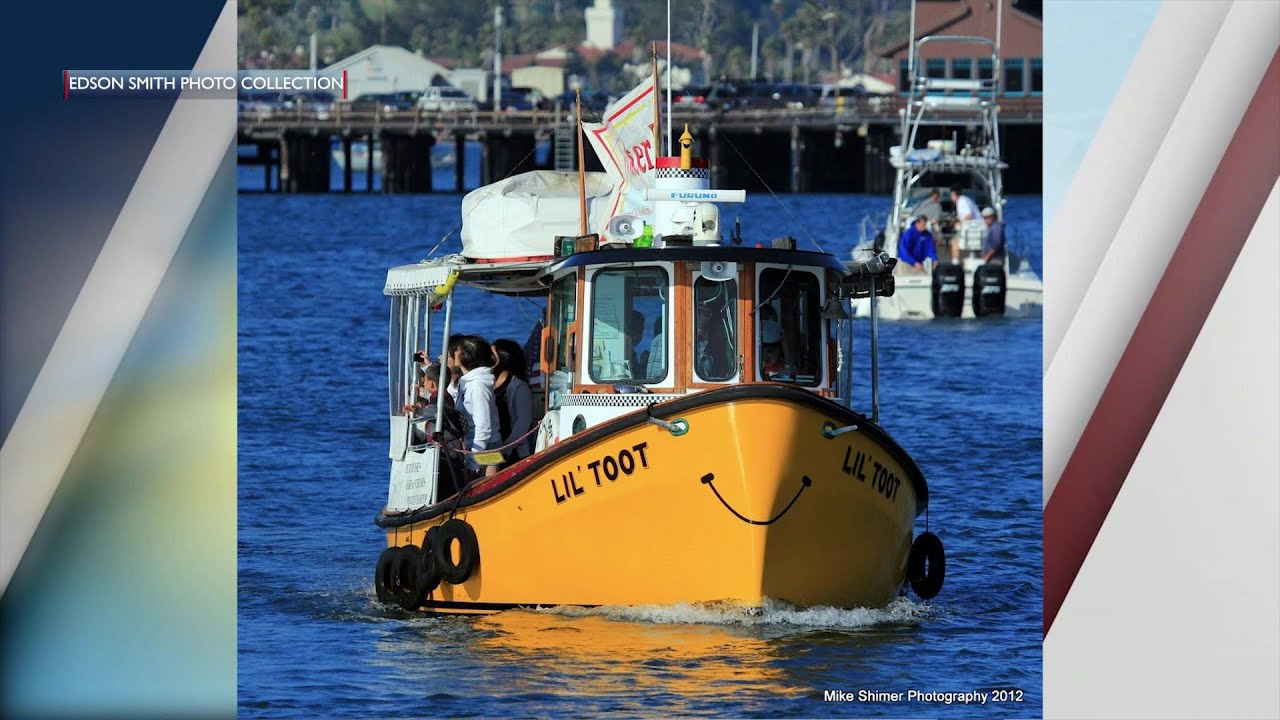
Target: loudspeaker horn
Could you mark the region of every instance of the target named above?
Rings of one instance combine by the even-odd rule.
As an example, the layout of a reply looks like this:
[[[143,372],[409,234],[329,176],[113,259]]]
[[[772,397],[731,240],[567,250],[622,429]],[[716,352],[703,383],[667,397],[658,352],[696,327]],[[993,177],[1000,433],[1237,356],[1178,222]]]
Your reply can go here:
[[[640,237],[643,232],[643,222],[637,217],[629,215],[618,215],[610,219],[607,229],[608,235],[616,242],[631,242]]]
[[[716,260],[714,261],[705,261],[701,263],[701,275],[708,280],[718,282],[726,281],[737,277],[737,263],[730,261]]]

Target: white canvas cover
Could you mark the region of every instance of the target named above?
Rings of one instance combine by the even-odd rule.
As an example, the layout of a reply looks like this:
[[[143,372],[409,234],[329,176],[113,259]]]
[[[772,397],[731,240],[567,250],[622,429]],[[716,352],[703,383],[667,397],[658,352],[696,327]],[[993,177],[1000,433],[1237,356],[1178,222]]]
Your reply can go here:
[[[507,259],[553,256],[555,236],[576,236],[580,234],[580,208],[577,172],[539,170],[519,174],[477,189],[467,194],[462,203],[462,256],[473,259]],[[613,187],[606,173],[592,172],[585,175],[589,230],[596,233],[608,222]]]

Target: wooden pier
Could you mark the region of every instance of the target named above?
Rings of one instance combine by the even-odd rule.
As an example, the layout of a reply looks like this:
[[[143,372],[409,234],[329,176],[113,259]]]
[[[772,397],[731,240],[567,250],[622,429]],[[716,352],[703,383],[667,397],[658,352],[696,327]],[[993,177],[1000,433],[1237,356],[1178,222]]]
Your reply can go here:
[[[352,144],[360,141],[370,151],[363,185],[366,192],[375,191],[374,173],[381,179],[379,191],[389,193],[464,192],[467,140],[480,142],[481,185],[532,169],[576,170],[576,153],[562,151],[574,143],[575,126],[565,111],[484,112],[353,112],[338,105],[331,111],[246,111],[239,113],[238,144],[256,148],[252,154],[239,154],[239,163],[264,167],[264,188],[270,192],[332,192],[333,148],[340,148],[343,158],[341,192],[353,192]],[[901,97],[892,96],[855,96],[835,107],[719,112],[677,108],[671,120],[677,135],[688,122],[699,152],[710,159],[713,187],[745,188],[749,191],[891,193],[894,173],[888,162],[889,147],[899,144]],[[1041,189],[1042,101],[1038,96],[1000,99],[1002,152],[1011,167],[1004,176],[1007,193],[1038,193]],[[951,119],[944,117],[922,131],[917,146],[933,138],[956,138],[961,147],[977,128],[970,118],[958,115]],[[456,167],[451,188],[432,186],[431,147],[453,141]],[[538,143],[550,140],[553,148],[541,165],[536,165]],[[587,170],[602,170],[593,153],[587,153]],[[375,144],[381,149],[381,164],[374,164],[371,151]]]

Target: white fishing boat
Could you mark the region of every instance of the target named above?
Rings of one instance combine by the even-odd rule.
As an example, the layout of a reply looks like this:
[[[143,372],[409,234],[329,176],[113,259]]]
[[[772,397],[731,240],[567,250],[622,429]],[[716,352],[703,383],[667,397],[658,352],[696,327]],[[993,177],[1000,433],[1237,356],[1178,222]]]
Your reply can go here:
[[[1043,284],[1024,255],[1014,258],[1011,268],[1002,173],[1009,167],[1001,156],[997,96],[1000,85],[1000,3],[997,10],[997,39],[977,36],[931,35],[915,39],[913,2],[908,98],[901,115],[903,144],[890,149],[890,162],[896,172],[893,201],[883,233],[854,253],[884,250],[897,259],[903,253],[899,242],[920,212],[919,204],[933,188],[943,191],[938,216],[929,220],[927,228],[934,239],[937,261],[899,262],[893,273],[897,292],[880,303],[879,314],[882,319],[928,319],[939,317],[1039,316],[1042,305]],[[934,43],[975,46],[974,56],[990,55],[991,77],[972,79],[929,78],[921,55]],[[956,205],[945,195],[955,186],[991,219],[980,216],[961,222]],[[988,262],[985,247],[989,222],[1004,231],[1004,249]],[[963,137],[956,131],[950,139],[937,137],[939,127],[969,128]],[[869,302],[857,303],[858,316],[870,315]]]

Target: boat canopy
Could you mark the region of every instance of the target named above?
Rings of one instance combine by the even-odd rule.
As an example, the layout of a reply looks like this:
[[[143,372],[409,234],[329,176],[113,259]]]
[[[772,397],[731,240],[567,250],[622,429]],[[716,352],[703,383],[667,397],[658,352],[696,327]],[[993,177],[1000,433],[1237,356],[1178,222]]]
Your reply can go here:
[[[555,237],[580,235],[580,208],[578,176],[576,172],[540,170],[519,174],[479,188],[467,194],[462,203],[462,255],[470,259],[492,260],[553,257]],[[607,222],[612,213],[613,186],[605,173],[593,172],[584,174],[588,207],[588,227],[597,231]]]
[[[429,295],[442,296],[447,293],[451,276],[457,275],[456,282],[494,292],[516,295],[529,294],[545,294],[546,288],[540,274],[551,262],[543,260],[517,262],[485,263],[470,262],[459,254],[389,269],[383,293],[388,296]]]

